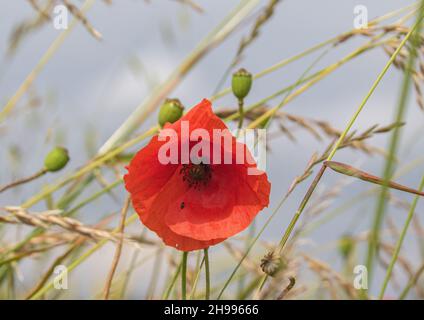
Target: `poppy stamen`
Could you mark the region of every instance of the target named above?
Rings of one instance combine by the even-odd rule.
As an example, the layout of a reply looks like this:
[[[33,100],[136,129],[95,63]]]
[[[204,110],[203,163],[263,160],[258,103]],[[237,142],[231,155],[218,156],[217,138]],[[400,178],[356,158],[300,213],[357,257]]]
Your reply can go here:
[[[207,185],[210,180],[212,175],[212,171],[210,165],[202,163],[198,164],[184,164],[181,169],[179,173],[183,175],[183,181],[187,181],[189,188],[194,187],[195,189],[200,187],[202,185]]]

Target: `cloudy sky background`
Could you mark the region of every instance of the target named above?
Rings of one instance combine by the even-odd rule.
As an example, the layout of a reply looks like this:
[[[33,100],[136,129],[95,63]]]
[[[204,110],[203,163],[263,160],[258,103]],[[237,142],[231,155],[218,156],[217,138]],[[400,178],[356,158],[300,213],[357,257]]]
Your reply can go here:
[[[159,84],[236,5],[238,1],[196,1],[205,11],[198,13],[176,1],[119,0],[108,6],[99,0],[86,16],[105,39],[96,42],[80,25],[73,31],[36,80],[31,90],[43,100],[37,107],[26,107],[27,96],[19,103],[12,118],[0,126],[0,166],[0,185],[14,178],[30,174],[38,168],[47,151],[56,143],[64,144],[70,151],[72,161],[66,170],[70,172],[88,160],[86,135],[92,137],[92,144],[97,150],[145,97],[155,84]],[[242,65],[255,74],[283,59],[299,53],[312,46],[352,28],[355,4],[367,5],[370,19],[414,2],[399,0],[372,1],[334,0],[285,0],[278,6],[274,16],[261,30],[261,36],[246,50]],[[285,111],[330,122],[342,130],[389,58],[379,49],[365,54],[344,66],[287,106]],[[2,0],[0,6],[0,103],[4,105],[58,34],[50,24],[24,40],[12,57],[7,55],[10,35],[17,23],[32,16],[34,10],[24,1]],[[296,144],[285,137],[272,141],[268,157],[268,172],[272,185],[271,206],[259,216],[258,225],[262,224],[276,206],[295,176],[302,172],[313,152],[322,152],[330,141],[318,142],[308,134],[298,132]],[[192,106],[204,98],[212,95],[216,86],[235,54],[241,37],[250,32],[250,23],[245,25],[205,57],[189,74],[173,93],[187,106]],[[356,234],[369,228],[375,209],[376,198],[370,197],[310,235],[304,250],[310,250],[336,268],[340,268],[340,260],[334,246],[336,240],[344,233]],[[376,124],[386,125],[393,121],[402,75],[391,68],[355,124],[355,129],[361,130]],[[88,298],[93,297],[93,284],[100,290],[111,261],[114,246],[107,246],[71,274],[70,296]],[[423,112],[419,110],[412,95],[404,130],[399,157],[401,166],[423,158]],[[247,102],[252,103],[296,81],[309,65],[319,56],[318,52],[255,82]],[[263,236],[265,240],[278,240],[305,193],[309,180],[297,188]],[[343,179],[328,171],[319,187],[318,194],[342,182],[345,186],[328,210],[333,209],[349,198],[370,187],[362,182]],[[380,175],[384,161],[380,156],[368,157],[362,153],[343,150],[336,155],[335,160],[344,161]],[[0,196],[0,205],[19,204],[47,183],[55,180],[55,176],[49,175],[36,182]],[[119,206],[112,200],[105,198],[86,208],[81,219],[88,223],[94,223],[100,214],[114,210]],[[47,261],[35,260],[21,264],[22,290],[29,289]],[[333,50],[320,61],[315,71],[341,58],[364,42],[364,38],[357,38]],[[149,277],[147,265],[135,273],[130,288],[131,298],[142,298]],[[417,186],[424,170],[422,164],[398,180],[403,184]],[[422,263],[413,238],[408,238],[403,249],[416,267]],[[230,271],[235,264],[228,256],[217,252],[216,267]],[[387,211],[400,226],[404,220],[405,213],[391,207]],[[235,106],[235,100],[230,96],[216,102],[215,108]],[[370,140],[373,145],[386,148],[388,134]],[[379,288],[384,272],[381,268],[375,278],[373,293]],[[19,161],[11,157],[10,153],[17,145],[21,156]],[[139,131],[147,128],[156,120],[156,113]],[[126,251],[121,262],[124,267],[131,255]],[[411,201],[413,197],[396,192],[397,197]],[[123,200],[125,192],[118,188],[116,192]],[[416,212],[422,212],[422,203]]]

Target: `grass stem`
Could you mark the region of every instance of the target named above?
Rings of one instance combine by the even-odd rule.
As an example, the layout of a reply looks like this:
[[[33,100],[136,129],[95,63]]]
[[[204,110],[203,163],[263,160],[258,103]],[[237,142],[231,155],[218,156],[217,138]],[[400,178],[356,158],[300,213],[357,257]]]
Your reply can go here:
[[[131,198],[128,195],[121,212],[121,216],[118,229],[120,234],[119,240],[117,244],[116,250],[113,258],[112,265],[107,278],[105,287],[104,292],[104,299],[107,300],[109,299],[110,291],[112,284],[113,278],[117,268],[121,255],[122,248],[123,244],[124,236],[125,220],[128,209],[130,205]]]
[[[408,216],[402,229],[394,251],[388,268],[386,272],[385,278],[379,295],[379,299],[383,299],[385,291],[390,280],[393,269],[398,259],[401,248],[415,211],[420,196],[416,195],[409,210]],[[419,191],[422,191],[424,188],[424,175],[419,186]]]
[[[28,177],[17,180],[4,186],[0,186],[0,193],[1,193],[7,190],[18,186],[32,181],[42,176],[48,172],[45,168],[43,168],[34,174]]]
[[[187,264],[188,252],[184,251],[182,255],[182,261],[181,288],[182,300],[186,300],[187,298],[187,289],[186,291],[187,283]]]
[[[182,268],[182,259],[178,266],[170,283],[164,293],[162,297],[162,300],[167,300],[169,297],[172,290],[176,283]]]
[[[205,272],[205,280],[206,284],[205,289],[205,300],[209,300],[210,298],[210,274],[209,259],[208,248],[207,248],[205,249],[204,250],[204,254]]]

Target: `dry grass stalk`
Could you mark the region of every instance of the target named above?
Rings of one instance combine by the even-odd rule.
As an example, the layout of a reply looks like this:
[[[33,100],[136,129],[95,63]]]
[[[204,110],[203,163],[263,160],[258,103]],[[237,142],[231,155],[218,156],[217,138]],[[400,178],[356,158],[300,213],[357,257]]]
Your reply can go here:
[[[51,210],[36,214],[32,214],[28,213],[25,209],[18,207],[5,207],[6,211],[13,215],[14,218],[21,222],[32,226],[39,227],[46,229],[51,225],[55,225],[72,232],[78,233],[78,234],[95,239],[107,239],[115,241],[117,240],[117,235],[112,235],[109,231],[100,230],[83,225],[80,221],[72,218],[60,216],[61,211],[57,210]]]
[[[329,122],[295,115],[280,111],[277,111],[273,117],[278,120],[279,128],[283,134],[286,134],[292,141],[296,141],[296,137],[292,128],[287,127],[286,122],[290,122],[298,128],[303,129],[310,133],[313,137],[320,141],[323,139],[323,135],[329,138],[339,138],[342,132],[330,124]],[[365,140],[371,138],[376,134],[388,133],[396,127],[404,125],[394,123],[386,126],[375,125],[360,133],[353,131],[346,137],[341,147],[342,148],[349,147],[363,152],[370,155],[377,153],[382,154],[381,150],[365,143]],[[269,111],[268,106],[262,106],[245,113],[245,119],[249,121],[254,121]],[[224,109],[217,113],[218,117],[225,118],[237,111],[229,109]],[[324,157],[328,156],[328,152],[316,161],[322,162]]]
[[[413,86],[415,91],[416,101],[419,107],[424,111],[424,99],[421,87],[424,83],[424,38],[422,35],[420,38],[420,43],[417,49],[418,54],[417,59],[416,66],[412,73]],[[409,47],[402,50],[395,60],[393,64],[395,67],[403,72],[406,72],[406,67],[409,56],[411,51]],[[396,49],[400,42],[400,38],[399,40],[390,42],[383,46],[384,51],[390,56]],[[399,27],[396,31],[400,34],[404,34],[408,32],[410,28],[404,27]]]
[[[263,11],[256,20],[254,25],[249,35],[241,40],[234,62],[232,66],[237,62],[245,50],[254,40],[258,38],[261,29],[266,22],[270,20],[270,19],[274,13],[276,7],[281,0],[270,0],[266,7],[263,10]]]
[[[287,295],[294,287],[296,283],[296,279],[293,277],[289,277],[289,284],[287,286],[281,293],[277,298],[277,300],[283,300]]]
[[[118,241],[116,249],[111,268],[108,275],[105,286],[104,295],[104,299],[107,300],[109,299],[110,288],[111,288],[113,277],[115,273],[121,254],[123,244],[124,236],[125,221],[127,213],[130,203],[131,199],[128,195],[127,198],[121,211],[121,215],[119,225],[119,231],[120,235]]]
[[[57,210],[52,210],[39,213],[38,214],[30,213],[26,210],[20,207],[6,207],[5,210],[12,215],[10,216],[0,216],[0,222],[14,224],[23,223],[28,225],[45,229],[49,228],[52,225],[58,226],[75,234],[75,236],[81,235],[96,240],[108,239],[115,242],[120,239],[121,235],[120,233],[112,233],[111,231],[99,229],[84,225],[79,221],[73,218],[65,217],[58,215],[63,211]],[[125,236],[124,240],[130,243],[137,245],[137,243],[152,244],[150,241],[136,237]]]
[[[50,13],[54,6],[55,0],[49,0],[45,6],[40,6],[36,0],[27,0],[36,11],[38,15],[34,18],[32,18],[25,20],[17,25],[13,30],[10,36],[8,52],[9,54],[13,54],[27,35],[39,29],[43,26],[50,21]]]
[[[198,13],[204,13],[204,9],[197,3],[195,1],[189,0],[175,0],[183,4],[188,6]]]
[[[305,254],[301,254],[305,261],[308,262],[310,268],[314,271],[324,279],[328,279],[329,283],[333,283],[332,280],[342,288],[348,296],[349,298],[353,299],[357,299],[358,295],[357,291],[350,282],[344,279],[344,277],[330,267],[330,266],[323,262],[313,258]]]
[[[79,8],[73,4],[68,0],[61,0],[63,3],[67,8],[72,15],[83,24],[83,25],[92,36],[98,40],[102,40],[102,36],[101,33],[94,28]]]

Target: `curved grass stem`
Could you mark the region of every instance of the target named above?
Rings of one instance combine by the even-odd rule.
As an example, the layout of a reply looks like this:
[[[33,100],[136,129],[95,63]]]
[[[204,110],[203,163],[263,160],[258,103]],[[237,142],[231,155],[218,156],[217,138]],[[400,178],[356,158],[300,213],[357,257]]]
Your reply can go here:
[[[170,283],[166,289],[162,297],[162,300],[167,300],[169,297],[171,292],[174,287],[177,280],[181,271],[182,265],[182,261],[181,261],[178,266]]]
[[[109,299],[110,292],[114,275],[116,271],[121,255],[124,237],[125,220],[129,206],[130,206],[131,199],[128,195],[127,198],[121,211],[121,215],[119,224],[118,228],[120,235],[119,240],[117,244],[115,253],[113,258],[112,265],[107,278],[104,290],[104,299],[107,300]]]
[[[48,172],[47,170],[43,168],[34,174],[28,177],[17,180],[4,186],[1,186],[0,189],[0,193],[1,193],[7,190],[18,186],[32,181],[42,176]]]
[[[390,280],[393,269],[395,264],[398,259],[401,248],[407,232],[415,211],[418,201],[420,197],[419,195],[415,196],[415,197],[409,210],[407,218],[404,225],[402,229],[394,251],[388,268],[387,269],[384,281],[379,294],[379,299],[383,299],[385,291]],[[421,191],[424,189],[424,175],[423,177],[418,190]]]

